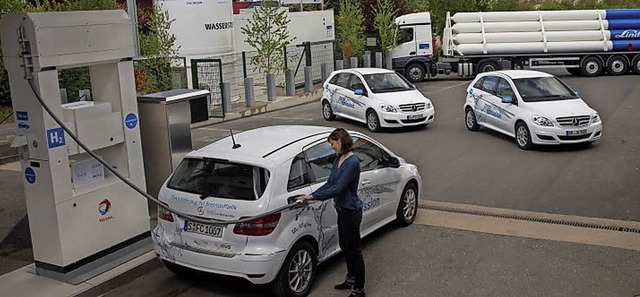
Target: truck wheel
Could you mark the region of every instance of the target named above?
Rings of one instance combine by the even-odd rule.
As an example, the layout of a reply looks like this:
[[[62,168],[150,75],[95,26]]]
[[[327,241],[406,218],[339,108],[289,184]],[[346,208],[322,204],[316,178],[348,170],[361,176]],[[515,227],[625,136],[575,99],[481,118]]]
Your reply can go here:
[[[493,61],[483,61],[478,64],[477,73],[479,73],[495,71],[499,70],[499,67],[497,63]]]
[[[627,73],[629,69],[627,59],[623,56],[619,55],[615,55],[611,57],[610,57],[607,64],[607,72],[611,75],[622,75]]]
[[[603,64],[601,60],[597,57],[593,56],[589,56],[591,57],[587,57],[582,61],[581,68],[581,75],[587,77],[593,77],[598,76],[602,73],[603,69]]]
[[[631,65],[632,67],[632,71],[636,74],[640,75],[640,54],[639,54],[634,57]]]
[[[426,73],[425,70],[424,66],[418,63],[411,63],[406,69],[406,77],[410,82],[414,83],[421,82],[424,78]]]

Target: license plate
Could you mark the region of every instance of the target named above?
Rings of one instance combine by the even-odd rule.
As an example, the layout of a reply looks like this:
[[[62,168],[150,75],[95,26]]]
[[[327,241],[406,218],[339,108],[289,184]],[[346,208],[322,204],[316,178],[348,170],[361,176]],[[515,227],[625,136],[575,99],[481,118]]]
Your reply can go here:
[[[587,130],[585,129],[581,129],[583,130],[567,130],[566,133],[567,136],[583,135],[587,133]]]
[[[185,221],[183,229],[184,231],[202,234],[207,235],[214,237],[221,238],[223,234],[223,229],[221,226],[213,225],[207,225],[195,222],[189,221]]]
[[[410,120],[423,118],[423,115],[421,114],[417,114],[415,115],[407,115],[407,119]]]

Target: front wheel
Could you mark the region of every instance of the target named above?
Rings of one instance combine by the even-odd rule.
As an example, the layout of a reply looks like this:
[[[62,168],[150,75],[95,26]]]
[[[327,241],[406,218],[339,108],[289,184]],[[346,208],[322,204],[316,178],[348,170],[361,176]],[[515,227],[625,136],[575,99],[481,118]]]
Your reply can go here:
[[[533,144],[531,138],[530,132],[527,126],[524,122],[519,122],[516,126],[516,142],[519,148],[524,150],[528,150],[532,148]]]
[[[418,205],[418,191],[417,186],[413,183],[408,183],[403,190],[397,210],[396,215],[396,222],[401,226],[407,226],[411,225],[414,221],[417,213]]]
[[[426,72],[425,68],[423,65],[416,63],[411,63],[406,69],[406,78],[412,83],[416,83],[420,82],[425,79]]]
[[[377,132],[381,130],[379,118],[374,110],[369,110],[367,113],[366,118],[367,128],[372,132]]]
[[[273,292],[276,296],[283,297],[298,297],[307,296],[310,290],[316,274],[317,266],[316,253],[310,243],[306,242],[300,242],[295,245],[287,256],[276,278],[273,283]]]

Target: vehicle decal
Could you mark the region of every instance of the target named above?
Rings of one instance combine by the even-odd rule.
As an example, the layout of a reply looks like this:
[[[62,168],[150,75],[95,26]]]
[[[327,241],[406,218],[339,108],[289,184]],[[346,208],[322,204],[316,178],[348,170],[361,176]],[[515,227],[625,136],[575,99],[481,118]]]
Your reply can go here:
[[[358,192],[359,197],[363,200],[363,212],[367,212],[381,205],[381,201],[380,194],[393,192],[393,188],[387,186],[381,185],[377,185],[379,186],[375,186],[360,190]]]
[[[500,119],[504,116],[508,119],[512,119],[515,115],[504,108],[494,104],[491,102],[485,99],[481,96],[477,96],[472,94],[472,96],[475,102],[475,108],[477,109],[480,99],[484,104],[481,110],[490,116]],[[477,114],[476,117],[482,118],[485,114]]]
[[[210,201],[204,200],[197,201],[183,197],[171,195],[170,200],[178,204],[191,205],[195,208],[195,212],[201,215],[205,214],[212,216],[220,216],[230,218],[234,218],[237,216],[235,214],[238,210],[238,206],[234,204],[220,203],[215,203]]]
[[[336,240],[336,234],[335,232],[329,236],[326,232],[330,230],[331,225],[327,225],[323,224],[323,218],[329,205],[333,205],[333,200],[327,200],[320,203],[312,203],[305,207],[300,210],[296,215],[296,221],[299,219],[304,211],[309,211],[313,213],[314,219],[316,223],[319,247],[319,252],[318,257],[321,259],[330,251],[328,250]]]

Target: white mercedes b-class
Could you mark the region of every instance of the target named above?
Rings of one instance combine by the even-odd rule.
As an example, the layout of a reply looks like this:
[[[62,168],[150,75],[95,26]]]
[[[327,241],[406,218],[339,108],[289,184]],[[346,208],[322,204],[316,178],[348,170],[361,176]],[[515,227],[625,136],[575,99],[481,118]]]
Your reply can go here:
[[[164,207],[158,207],[158,224],[151,233],[155,252],[171,271],[180,273],[190,269],[243,278],[255,284],[271,283],[277,296],[305,296],[309,292],[317,271],[317,265],[339,252],[337,229],[337,214],[332,201],[293,202],[297,196],[311,193],[327,181],[336,155],[327,139],[333,128],[310,126],[270,126],[235,134],[188,154],[162,187],[158,197]],[[408,163],[376,141],[361,133],[350,131],[354,141],[354,154],[360,159],[361,171],[358,193],[364,204],[361,232],[363,237],[393,220],[403,227],[413,223],[421,188],[421,178],[416,166]],[[219,220],[214,223],[201,223],[199,219]],[[224,223],[245,219],[240,223]]]
[[[412,126],[425,127],[434,121],[435,110],[430,100],[425,97],[410,83],[404,78],[391,70],[372,68],[357,68],[334,71],[323,85],[324,90],[321,102],[322,106],[322,113],[325,120],[333,120],[337,116],[365,123],[370,131],[375,132],[385,128]]]
[[[570,88],[558,78],[548,73],[526,70],[507,70],[505,71],[487,72],[479,74],[468,87],[464,107],[466,128],[472,131],[478,131],[481,126],[515,137],[518,147],[529,150],[535,144],[555,144],[584,143],[591,144],[602,137],[602,122],[597,112],[591,108]]]

